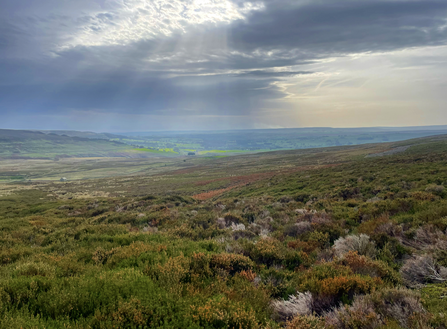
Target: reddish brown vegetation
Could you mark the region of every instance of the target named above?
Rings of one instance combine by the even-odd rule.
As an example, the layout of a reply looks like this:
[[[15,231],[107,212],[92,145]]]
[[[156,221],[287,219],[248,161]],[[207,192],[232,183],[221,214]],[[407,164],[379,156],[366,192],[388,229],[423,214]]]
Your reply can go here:
[[[273,172],[269,172],[265,173],[258,173],[246,175],[237,176],[229,177],[225,177],[209,180],[197,182],[194,184],[197,186],[204,186],[214,182],[229,180],[233,183],[241,184],[245,184],[259,180],[265,178],[269,178],[275,175],[277,173]]]
[[[257,173],[247,175],[243,175],[239,176],[218,178],[210,180],[196,182],[195,185],[198,186],[204,186],[214,182],[223,181],[230,181],[231,186],[221,189],[206,192],[194,195],[193,198],[202,201],[207,200],[220,195],[234,188],[242,186],[264,179],[270,178],[278,174],[291,173],[301,171],[305,171],[313,169],[322,168],[327,168],[336,166],[339,164],[329,164],[331,165],[317,166],[303,166],[291,169],[278,172],[277,171],[273,172]],[[175,173],[180,173],[180,171],[176,171]],[[192,168],[187,170],[193,170]]]
[[[226,188],[212,191],[201,193],[193,196],[194,199],[202,201],[207,200],[222,194],[238,186],[231,186]]]

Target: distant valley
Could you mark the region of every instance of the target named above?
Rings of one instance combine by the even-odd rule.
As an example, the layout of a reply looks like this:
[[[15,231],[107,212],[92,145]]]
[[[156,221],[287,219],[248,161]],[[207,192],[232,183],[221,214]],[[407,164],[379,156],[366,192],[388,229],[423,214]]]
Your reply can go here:
[[[233,155],[264,152],[268,151],[302,149],[392,142],[437,135],[447,134],[447,126],[428,126],[424,127],[382,128],[312,128],[212,131],[147,132],[135,133],[100,133],[62,130],[40,131],[14,130],[0,130],[0,159],[55,159],[75,157],[108,157],[141,158],[194,156],[206,156],[221,157]]]

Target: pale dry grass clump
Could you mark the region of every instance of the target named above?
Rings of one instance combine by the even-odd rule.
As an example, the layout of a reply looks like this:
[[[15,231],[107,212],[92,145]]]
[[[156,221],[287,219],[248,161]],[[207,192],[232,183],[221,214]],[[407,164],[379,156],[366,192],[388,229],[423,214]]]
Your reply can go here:
[[[274,311],[277,316],[281,321],[285,321],[289,320],[298,315],[308,315],[312,313],[313,296],[309,291],[305,293],[297,293],[297,295],[290,295],[288,300],[274,300],[271,304]]]
[[[285,234],[292,237],[296,237],[303,234],[308,232],[312,230],[312,226],[311,223],[307,222],[299,222],[292,225],[285,229]]]
[[[426,192],[431,193],[438,195],[442,194],[444,192],[445,188],[444,186],[435,184],[429,184],[425,190]]]
[[[324,315],[326,327],[337,329],[349,329],[353,328],[372,329],[379,328],[382,324],[381,317],[375,311],[373,303],[367,298],[363,296],[357,296],[351,306],[346,306],[342,305],[329,312]]]
[[[375,242],[371,241],[369,236],[365,234],[358,235],[350,235],[344,238],[342,237],[335,241],[333,248],[337,256],[340,257],[351,251],[357,252],[360,256],[361,255],[367,256],[371,258],[375,258],[377,251],[375,247]]]
[[[407,244],[416,249],[421,250],[430,251],[443,250],[447,250],[447,236],[441,231],[432,225],[426,225],[421,227],[416,230],[415,235],[412,241],[406,241]]]
[[[231,227],[232,231],[245,231],[246,228],[244,224],[239,224],[231,223]]]
[[[413,291],[403,288],[391,288],[376,292],[369,297],[373,303],[376,312],[384,318],[393,319],[398,322],[401,327],[406,328],[426,328],[428,323],[429,317],[427,312],[423,307],[419,296]]]
[[[410,290],[403,288],[391,288],[378,291],[370,295],[364,296],[355,296],[352,306],[346,306],[342,305],[324,314],[325,324],[327,328],[338,329],[362,328],[367,329],[384,328],[390,320],[396,321],[401,328],[428,328],[429,318],[428,314],[422,306],[419,296]]]
[[[217,219],[217,224],[220,229],[224,229],[226,227],[226,223],[225,218],[221,218],[223,217]]]
[[[407,260],[402,267],[400,271],[402,277],[408,286],[417,286],[422,284],[431,283],[441,283],[447,281],[447,268],[438,265],[432,257],[428,255],[422,256],[415,256]]]

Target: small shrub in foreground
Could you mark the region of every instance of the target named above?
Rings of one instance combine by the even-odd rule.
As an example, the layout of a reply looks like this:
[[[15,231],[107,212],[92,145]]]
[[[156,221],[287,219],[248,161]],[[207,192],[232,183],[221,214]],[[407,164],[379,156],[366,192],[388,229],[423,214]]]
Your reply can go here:
[[[338,257],[342,256],[350,251],[354,251],[358,252],[358,254],[370,257],[371,258],[375,258],[377,252],[375,246],[375,242],[371,241],[369,236],[365,234],[360,234],[359,236],[355,235],[351,235],[344,238],[340,238],[336,240],[333,247]]]
[[[288,300],[274,300],[272,303],[272,307],[276,314],[278,318],[282,321],[286,321],[292,318],[297,315],[308,315],[312,313],[312,308],[313,298],[311,293],[307,292],[305,293],[298,293],[295,295],[290,295]]]
[[[191,305],[192,319],[202,327],[210,328],[228,328],[235,329],[244,328],[251,329],[260,328],[260,327],[256,319],[255,312],[251,309],[245,309],[242,303],[234,303],[224,297],[223,298],[210,300],[203,306],[199,306]]]
[[[362,296],[359,296],[354,299],[352,306],[341,306],[325,314],[326,327],[333,329],[349,329],[353,328],[372,329],[378,328],[382,323],[379,315],[375,312],[373,303],[368,299]]]
[[[383,285],[383,281],[379,278],[374,278],[357,275],[349,274],[347,275],[341,275],[333,277],[329,277],[324,279],[319,279],[315,277],[311,277],[305,280],[299,287],[299,291],[310,291],[314,296],[315,300],[313,304],[314,311],[318,313],[324,313],[329,308],[339,304],[341,302],[345,304],[351,303],[355,295],[364,294],[368,294],[374,291],[379,287]]]
[[[423,328],[427,326],[429,321],[429,316],[423,307],[419,296],[414,292],[404,288],[391,288],[389,289],[381,290],[374,293],[370,296],[368,296],[373,304],[376,311],[379,314],[384,318],[396,320],[402,328]]]
[[[431,283],[439,283],[447,281],[447,268],[437,265],[433,258],[430,256],[427,255],[423,256],[415,256],[407,260],[400,270],[401,274],[407,285],[412,286],[416,286],[420,284]]]
[[[381,261],[374,261],[367,257],[359,255],[355,252],[350,251],[342,258],[337,260],[336,263],[351,268],[354,273],[367,276],[374,277],[378,277],[389,283],[393,284],[397,284],[401,282],[401,280],[397,272],[392,269],[385,263]]]
[[[298,316],[294,317],[291,321],[287,322],[286,327],[286,329],[318,329],[325,328],[325,324],[323,320],[315,316],[309,315],[305,316]]]
[[[222,254],[217,254],[212,256],[210,262],[210,268],[215,269],[219,269],[223,270],[227,272],[231,275],[233,275],[238,272],[245,270],[249,270],[253,269],[254,263],[247,257],[242,255],[225,253],[220,253]]]

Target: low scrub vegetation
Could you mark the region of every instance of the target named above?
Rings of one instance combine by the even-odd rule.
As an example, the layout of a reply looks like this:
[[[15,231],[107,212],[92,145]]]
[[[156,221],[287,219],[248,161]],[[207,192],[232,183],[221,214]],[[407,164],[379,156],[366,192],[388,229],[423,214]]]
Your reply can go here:
[[[184,195],[139,195],[91,199],[66,199],[51,197],[32,188],[0,198],[0,322],[2,328],[333,328],[447,328],[447,194],[443,188],[447,183],[447,155],[446,151],[429,153],[425,148],[422,152],[353,160],[342,165],[277,175],[269,175],[244,187],[236,187],[210,197],[194,199]]]

